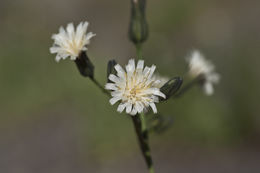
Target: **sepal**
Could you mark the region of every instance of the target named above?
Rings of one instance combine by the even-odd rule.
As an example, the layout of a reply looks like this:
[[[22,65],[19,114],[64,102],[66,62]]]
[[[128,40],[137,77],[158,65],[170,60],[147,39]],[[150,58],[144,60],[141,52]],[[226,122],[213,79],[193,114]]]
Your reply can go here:
[[[85,77],[89,77],[93,79],[94,77],[94,66],[88,57],[86,53],[87,52],[82,51],[76,59],[75,62],[81,75]]]
[[[107,66],[107,82],[111,82],[109,79],[109,75],[112,74],[116,75],[116,71],[114,67],[117,63],[114,59],[113,60],[109,60]]]

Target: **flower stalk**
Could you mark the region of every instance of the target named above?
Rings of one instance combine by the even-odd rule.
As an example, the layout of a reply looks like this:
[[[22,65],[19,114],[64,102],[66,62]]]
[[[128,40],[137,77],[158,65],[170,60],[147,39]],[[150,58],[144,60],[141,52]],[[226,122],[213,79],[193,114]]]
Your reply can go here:
[[[94,78],[90,78],[93,83],[105,94],[109,96],[110,96],[110,93],[105,89],[103,85],[102,85],[93,77]]]
[[[146,163],[149,170],[149,173],[154,173],[153,163],[150,150],[149,144],[148,139],[149,141],[148,129],[147,131],[146,125],[145,118],[143,113],[139,114],[135,116],[132,116],[132,118],[135,129],[138,139],[140,147]]]
[[[189,91],[189,90],[195,86],[197,86],[199,84],[203,83],[204,79],[205,78],[201,75],[197,77],[182,87],[179,91],[180,92],[178,92],[172,97],[175,98],[179,98]]]
[[[152,158],[149,143],[149,132],[146,125],[145,115],[142,111],[142,113],[135,115],[137,116],[132,116],[133,123],[134,125],[138,140],[140,148],[144,158],[149,171],[149,173],[154,173],[154,170]],[[134,42],[136,49],[137,59],[142,59],[142,42]],[[130,39],[131,41],[131,36]]]

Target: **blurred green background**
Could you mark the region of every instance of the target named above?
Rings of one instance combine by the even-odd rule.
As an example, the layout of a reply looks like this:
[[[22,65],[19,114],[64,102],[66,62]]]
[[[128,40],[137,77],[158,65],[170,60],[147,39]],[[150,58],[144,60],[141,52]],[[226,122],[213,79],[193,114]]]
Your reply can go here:
[[[74,64],[68,60],[58,63],[54,61],[55,55],[49,54],[49,48],[52,44],[51,35],[58,32],[58,28],[70,22],[78,23],[86,20],[90,22],[89,30],[97,34],[90,44],[88,54],[95,66],[96,78],[105,84],[106,64],[109,59],[116,59],[120,64],[125,64],[129,58],[135,57],[135,48],[128,40],[127,35],[131,2],[119,0],[108,1],[104,0],[0,0],[0,136],[0,172],[9,173],[67,173],[76,172],[119,173],[146,172],[146,168],[138,146],[131,119],[124,114],[117,114],[116,108],[109,105],[108,98],[99,91],[90,80],[80,76]],[[222,77],[214,95],[210,97],[205,96],[199,88],[194,88],[183,97],[158,106],[159,112],[174,119],[174,125],[163,134],[152,134],[150,138],[156,172],[161,173],[184,172],[212,173],[217,172],[258,173],[260,156],[259,144],[260,130],[259,88],[260,42],[260,1],[230,0],[226,1],[210,0],[161,0],[148,0],[147,15],[150,32],[149,40],[144,44],[144,57],[147,64],[156,64],[159,72],[165,76],[185,76],[187,69],[185,59],[193,49],[200,49],[208,59],[213,61]]]

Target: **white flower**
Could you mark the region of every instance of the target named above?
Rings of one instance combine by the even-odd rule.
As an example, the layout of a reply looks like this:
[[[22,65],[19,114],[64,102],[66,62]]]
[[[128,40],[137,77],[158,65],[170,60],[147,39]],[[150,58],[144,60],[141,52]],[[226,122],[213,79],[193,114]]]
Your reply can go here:
[[[86,45],[90,44],[90,39],[94,36],[96,35],[91,32],[87,33],[86,34],[88,26],[88,22],[82,22],[77,26],[76,31],[72,22],[67,25],[66,32],[63,27],[60,27],[59,32],[58,34],[55,34],[51,37],[54,41],[53,47],[50,48],[50,52],[54,54],[55,53],[57,53],[56,58],[55,58],[57,62],[61,59],[65,59],[69,56],[71,60],[76,60],[81,51],[86,51],[87,49]]]
[[[203,76],[204,77],[203,86],[202,85],[204,92],[208,95],[212,95],[214,92],[213,84],[214,84],[218,83],[220,79],[220,75],[219,74],[215,72],[215,67],[210,61],[206,60],[202,54],[197,50],[194,50],[191,55],[188,59],[189,67],[189,74],[194,78],[195,78],[199,76]]]
[[[134,59],[130,59],[126,67],[126,71],[118,64],[114,67],[118,75],[110,74],[109,79],[114,83],[107,83],[105,87],[108,90],[112,90],[111,94],[112,96],[110,102],[112,105],[121,100],[121,102],[116,110],[121,113],[125,109],[127,114],[135,115],[144,111],[150,106],[154,113],[158,113],[156,108],[155,103],[159,102],[158,96],[165,98],[166,96],[159,90],[158,84],[161,81],[153,79],[153,74],[156,68],[155,64],[150,67],[144,67],[144,60],[139,60],[135,68],[135,63]]]

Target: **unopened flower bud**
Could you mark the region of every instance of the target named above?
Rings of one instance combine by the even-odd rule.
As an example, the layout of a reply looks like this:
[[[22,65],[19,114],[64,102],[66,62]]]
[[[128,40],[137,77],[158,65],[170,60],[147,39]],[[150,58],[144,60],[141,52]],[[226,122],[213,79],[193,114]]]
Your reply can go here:
[[[129,29],[129,37],[132,42],[136,44],[144,42],[148,37],[148,25],[147,23],[145,14],[146,0],[131,0],[131,13]]]
[[[182,84],[183,81],[181,77],[176,77],[171,79],[160,88],[160,91],[166,95],[166,99],[167,100],[168,99],[172,96],[177,93],[177,92],[180,88]],[[161,99],[160,101],[166,100],[165,99]]]

